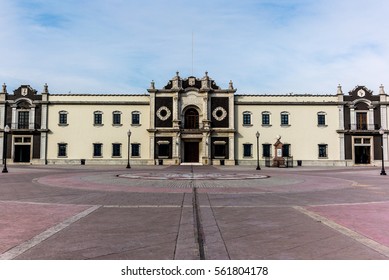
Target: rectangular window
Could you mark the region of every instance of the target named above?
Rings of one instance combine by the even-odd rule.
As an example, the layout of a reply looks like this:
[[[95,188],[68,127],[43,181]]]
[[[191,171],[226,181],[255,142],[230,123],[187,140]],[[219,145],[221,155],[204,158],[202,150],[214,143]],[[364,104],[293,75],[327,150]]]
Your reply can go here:
[[[168,144],[159,144],[158,147],[158,156],[161,157],[169,157],[170,151],[170,145]]]
[[[224,145],[216,144],[218,145],[214,145],[214,156],[220,158],[225,158],[226,154],[226,147],[225,143]]]
[[[112,145],[112,157],[121,157],[121,144],[115,143],[113,144]]]
[[[94,115],[94,125],[102,125],[102,113],[100,112],[95,112]]]
[[[136,143],[132,143],[134,144],[131,144],[131,157],[140,157],[140,144]]]
[[[251,157],[252,155],[252,144],[243,144],[243,157]]]
[[[262,125],[270,125],[270,115],[266,113],[267,114],[262,114]]]
[[[113,124],[116,125],[120,125],[121,123],[121,114],[119,113],[113,113]]]
[[[262,147],[263,155],[261,156],[266,157],[271,157],[271,144],[263,144]]]
[[[319,114],[318,117],[318,124],[319,126],[323,126],[326,125],[325,115],[323,114]]]
[[[282,149],[282,157],[289,157],[290,155],[290,144],[283,144]]]
[[[251,114],[249,113],[244,113],[243,116],[243,125],[251,125]]]
[[[19,111],[18,114],[18,129],[28,129],[29,127],[29,111]]]
[[[140,123],[140,114],[137,112],[133,112],[132,115],[132,125],[139,125]]]
[[[287,114],[283,113],[285,114],[281,114],[281,125],[289,125],[289,114]]]
[[[357,130],[367,130],[367,113],[363,112],[357,112],[356,114],[357,126]]]
[[[96,144],[93,144],[93,157],[102,157],[102,144],[98,143],[94,143]]]
[[[318,149],[319,153],[319,158],[326,158],[328,157],[327,153],[327,149],[328,145],[326,144],[319,144],[318,147],[319,151]]]
[[[58,157],[66,157],[67,155],[67,144],[63,143],[59,143],[58,146]]]
[[[61,112],[59,114],[59,124],[62,125],[67,125],[67,113]]]

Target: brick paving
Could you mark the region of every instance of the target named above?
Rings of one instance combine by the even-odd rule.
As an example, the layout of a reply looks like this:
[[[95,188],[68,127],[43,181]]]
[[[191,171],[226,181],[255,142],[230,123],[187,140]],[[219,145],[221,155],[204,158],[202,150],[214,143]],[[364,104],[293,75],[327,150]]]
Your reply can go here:
[[[264,168],[260,171],[248,166],[218,167],[196,166],[160,166],[123,168],[116,166],[11,166],[8,174],[0,174],[0,259],[201,259],[337,259],[389,259],[388,217],[389,211],[389,178],[381,176],[379,168],[332,168],[302,167],[286,169]]]

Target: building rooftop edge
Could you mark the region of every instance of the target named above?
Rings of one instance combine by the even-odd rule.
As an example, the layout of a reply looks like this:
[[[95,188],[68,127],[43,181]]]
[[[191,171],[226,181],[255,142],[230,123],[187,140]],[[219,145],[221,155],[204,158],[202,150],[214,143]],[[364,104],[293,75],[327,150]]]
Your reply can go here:
[[[50,96],[149,96],[149,94],[115,94],[116,93],[110,94],[95,94],[97,93],[91,94],[86,93],[80,94],[68,94],[70,93],[65,94],[57,93],[53,94],[49,93]]]

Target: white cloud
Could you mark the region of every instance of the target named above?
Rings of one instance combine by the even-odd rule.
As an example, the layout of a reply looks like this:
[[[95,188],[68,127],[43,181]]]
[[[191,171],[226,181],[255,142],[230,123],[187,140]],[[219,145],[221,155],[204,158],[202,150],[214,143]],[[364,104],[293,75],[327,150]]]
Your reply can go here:
[[[389,60],[386,15],[389,9],[387,2],[376,0],[367,1],[304,0],[284,1],[256,0],[238,1],[129,1],[50,1],[46,0],[26,1],[19,0],[3,3],[0,15],[0,26],[8,26],[0,30],[0,37],[5,44],[0,44],[1,61],[0,78],[9,85],[9,90],[27,82],[39,90],[46,81],[52,92],[113,92],[144,93],[151,80],[155,80],[157,87],[163,87],[178,69],[183,77],[192,75],[192,31],[194,35],[194,76],[202,77],[205,71],[223,87],[227,87],[229,80],[233,80],[240,93],[335,93],[337,84],[341,82],[345,91],[352,88],[357,84],[364,84],[376,91],[381,83],[389,83],[388,66],[385,62]]]

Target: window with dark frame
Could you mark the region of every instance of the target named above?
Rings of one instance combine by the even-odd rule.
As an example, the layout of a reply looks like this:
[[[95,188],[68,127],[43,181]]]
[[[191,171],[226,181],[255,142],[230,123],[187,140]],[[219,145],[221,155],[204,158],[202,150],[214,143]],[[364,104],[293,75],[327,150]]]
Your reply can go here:
[[[121,144],[119,143],[113,143],[112,146],[112,157],[121,157]]]
[[[94,143],[93,146],[93,157],[101,157],[102,155],[102,144],[98,143]]]
[[[132,143],[131,146],[131,157],[140,157],[140,144],[138,143]]]
[[[113,112],[113,125],[120,125],[121,123],[121,113],[119,112]]]
[[[61,125],[65,125],[69,124],[67,122],[67,117],[68,113],[66,111],[63,111],[59,112],[59,124]]]
[[[290,157],[290,144],[283,144],[282,149],[282,157]]]
[[[270,114],[268,113],[262,113],[262,125],[270,125]]]
[[[243,144],[243,157],[251,157],[252,155],[252,144]]]
[[[265,157],[271,157],[271,146],[273,145],[269,144],[262,144],[262,149],[263,153],[262,156]]]
[[[320,113],[317,115],[318,119],[318,125],[321,126],[325,126],[326,124],[326,117],[324,113]]]
[[[138,112],[132,112],[132,125],[139,125],[140,123],[140,113]]]
[[[281,125],[289,125],[289,114],[285,112],[281,113]]]
[[[94,112],[94,125],[102,125],[102,112]]]
[[[28,129],[29,127],[29,111],[19,111],[18,114],[18,129]]]
[[[243,125],[251,125],[251,113],[249,112],[244,112],[243,115]]]
[[[158,156],[161,157],[169,157],[170,149],[170,145],[168,144],[159,144],[158,147]]]
[[[66,157],[67,155],[67,144],[65,143],[59,143],[58,146],[58,157]]]
[[[226,145],[216,144],[218,145],[214,145],[214,156],[220,158],[225,158],[226,156]]]
[[[319,144],[318,146],[319,158],[327,158],[328,156],[328,145],[326,144]]]

